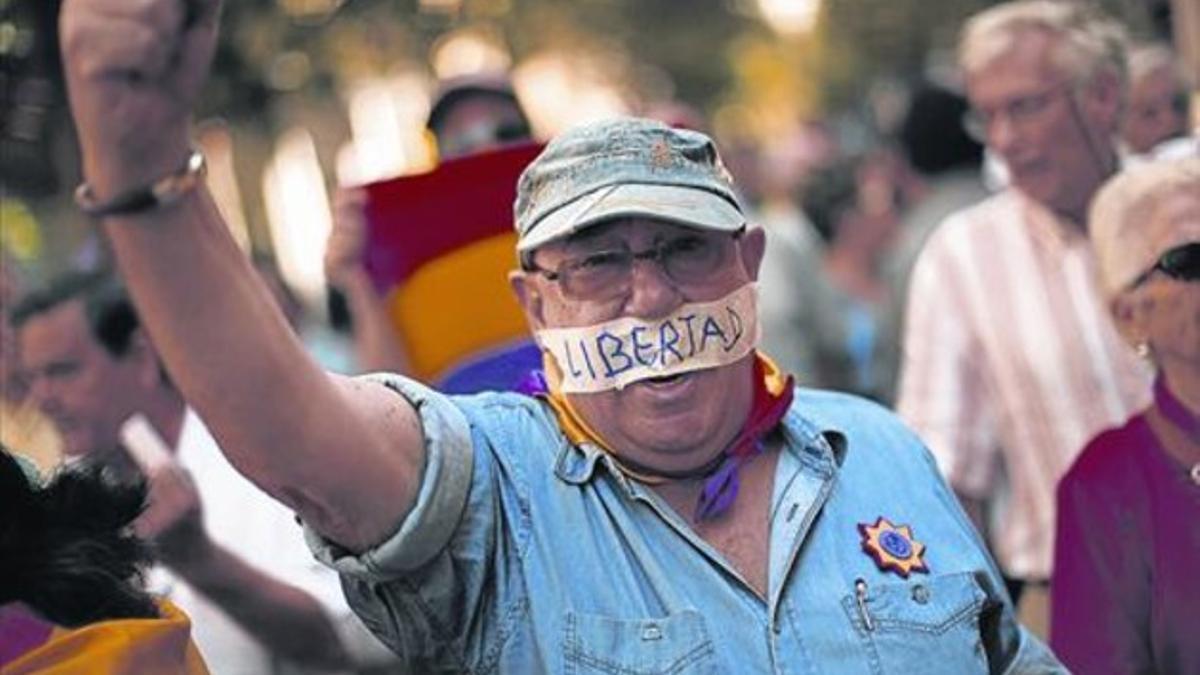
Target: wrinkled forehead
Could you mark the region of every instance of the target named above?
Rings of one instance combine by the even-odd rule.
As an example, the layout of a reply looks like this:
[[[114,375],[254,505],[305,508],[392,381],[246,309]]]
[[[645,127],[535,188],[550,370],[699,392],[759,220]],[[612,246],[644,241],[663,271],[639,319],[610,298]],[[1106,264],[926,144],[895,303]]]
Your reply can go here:
[[[1012,73],[1019,72],[1029,79],[1048,80],[1058,80],[1066,74],[1064,69],[1056,62],[1055,58],[1061,37],[1051,31],[1034,28],[1023,28],[1009,31],[993,31],[979,38],[968,54],[964,55],[962,66],[969,90],[972,84],[978,85],[993,78],[997,72]]]
[[[18,328],[17,336],[22,363],[31,366],[40,365],[44,362],[59,360],[88,353],[98,346],[87,324],[82,301],[69,300],[30,317]]]
[[[86,312],[83,300],[78,298],[71,298],[55,304],[28,316],[21,324],[21,332],[32,327],[36,331],[60,334],[89,334]]]

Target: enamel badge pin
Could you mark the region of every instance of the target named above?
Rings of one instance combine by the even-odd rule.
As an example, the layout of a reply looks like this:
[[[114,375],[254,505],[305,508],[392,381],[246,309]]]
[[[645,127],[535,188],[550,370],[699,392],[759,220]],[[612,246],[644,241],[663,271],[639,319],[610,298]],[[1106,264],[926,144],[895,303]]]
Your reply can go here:
[[[861,545],[864,551],[869,554],[882,571],[893,571],[906,579],[912,571],[925,573],[929,571],[922,557],[925,550],[925,545],[915,540],[910,527],[906,525],[896,526],[881,515],[872,526],[865,523],[858,524],[858,529],[862,537]]]

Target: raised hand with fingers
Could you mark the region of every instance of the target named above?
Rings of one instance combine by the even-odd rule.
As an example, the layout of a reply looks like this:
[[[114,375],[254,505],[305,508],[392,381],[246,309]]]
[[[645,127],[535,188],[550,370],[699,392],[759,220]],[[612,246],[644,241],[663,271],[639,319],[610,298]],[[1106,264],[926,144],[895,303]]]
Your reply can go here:
[[[65,0],[60,17],[60,35],[66,81],[82,154],[84,176],[99,201],[146,186],[181,169],[189,153],[189,130],[192,108],[208,75],[215,46],[219,0]]]
[[[204,164],[190,146],[192,111],[208,75],[216,44],[220,0],[64,0],[60,20],[60,41],[69,96],[82,153],[85,184],[75,195],[84,211],[100,219],[139,315],[178,390],[209,426],[229,461],[262,489],[300,513],[306,522],[344,545],[360,549],[383,540],[414,503],[425,451],[415,410],[386,388],[328,374],[307,354],[273,298],[222,222],[220,211],[200,175]]]
[[[174,567],[192,560],[207,541],[203,523],[202,505],[194,482],[188,471],[176,463],[172,462],[158,467],[147,478],[149,488],[147,508],[135,522],[134,527],[139,536],[154,542],[158,553],[166,563]]]
[[[366,244],[366,222],[364,211],[366,200],[366,192],[362,189],[341,189],[335,194],[333,213],[333,226],[326,247],[324,258],[324,267],[327,280],[336,287],[341,287],[356,280],[360,276],[365,275],[363,260]]]
[[[146,508],[133,524],[138,537],[154,542],[159,554],[167,564],[175,567],[192,560],[208,541],[203,522],[202,501],[192,476],[177,460],[164,440],[144,415],[136,414],[121,425],[122,446],[146,480],[147,488]]]

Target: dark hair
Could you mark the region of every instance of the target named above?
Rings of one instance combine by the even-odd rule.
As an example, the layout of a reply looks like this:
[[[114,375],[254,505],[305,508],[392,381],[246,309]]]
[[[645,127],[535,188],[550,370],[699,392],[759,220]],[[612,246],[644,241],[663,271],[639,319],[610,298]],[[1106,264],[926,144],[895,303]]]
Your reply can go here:
[[[15,601],[23,603],[48,620],[63,627],[76,627],[107,619],[159,617],[157,606],[141,584],[142,571],[152,561],[149,547],[132,533],[131,524],[144,508],[146,493],[145,482],[121,486],[105,479],[98,468],[59,471],[44,487],[35,483],[12,454],[0,447],[0,605]]]
[[[50,311],[68,302],[79,300],[83,301],[84,314],[93,337],[100,344],[113,356],[122,356],[127,352],[133,335],[140,326],[138,315],[124,287],[116,276],[106,269],[86,272],[70,272],[54,279],[47,285],[28,294],[15,305],[10,318],[11,325],[16,329],[32,318]]]
[[[488,100],[512,106],[520,117],[494,130],[497,136],[493,141],[508,143],[531,138],[532,132],[528,117],[507,76],[500,74],[475,74],[451,78],[442,82],[435,96],[426,121],[426,128],[433,133],[440,151],[446,152],[445,121],[456,108],[466,102],[474,100]]]
[[[959,168],[981,167],[983,155],[983,146],[966,132],[962,121],[970,106],[962,95],[937,85],[925,84],[915,92],[899,129],[899,140],[911,165],[923,174],[932,175]]]
[[[857,174],[860,160],[853,158],[843,158],[815,169],[807,176],[800,190],[800,202],[804,213],[809,218],[815,229],[827,244],[836,238],[838,225],[842,217],[855,206],[858,196]]]

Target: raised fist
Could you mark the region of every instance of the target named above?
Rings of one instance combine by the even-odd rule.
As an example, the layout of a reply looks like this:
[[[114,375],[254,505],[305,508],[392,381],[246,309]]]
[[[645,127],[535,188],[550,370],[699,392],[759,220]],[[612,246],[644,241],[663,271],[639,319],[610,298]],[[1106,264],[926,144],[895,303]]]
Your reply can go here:
[[[148,184],[179,169],[189,153],[189,130],[192,108],[207,77],[215,45],[219,0],[64,0],[60,17],[60,39],[69,98],[81,148],[84,176],[99,200]]]

